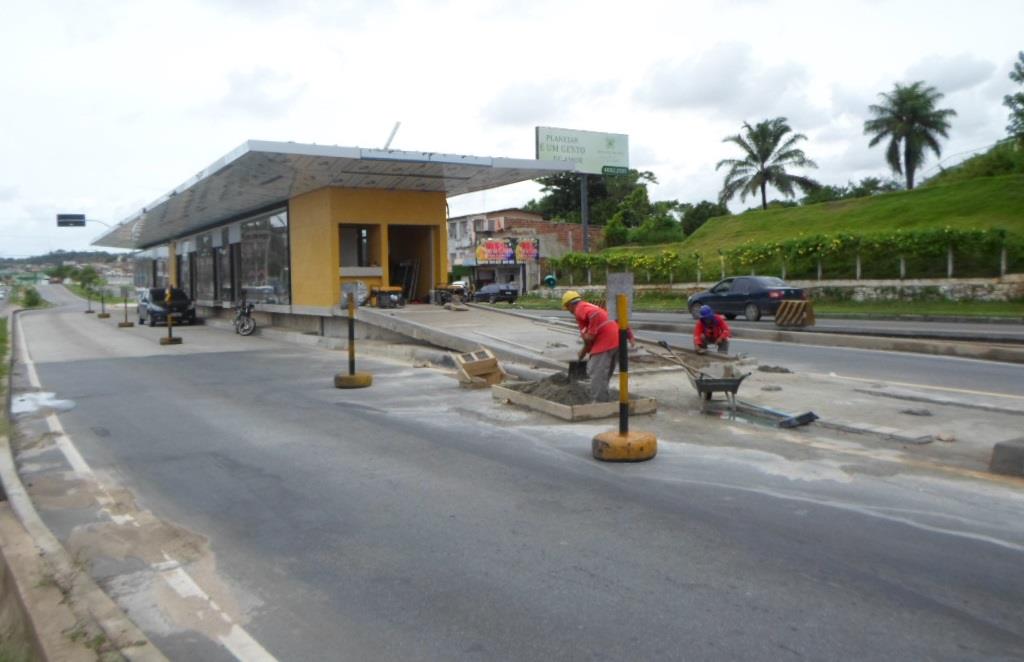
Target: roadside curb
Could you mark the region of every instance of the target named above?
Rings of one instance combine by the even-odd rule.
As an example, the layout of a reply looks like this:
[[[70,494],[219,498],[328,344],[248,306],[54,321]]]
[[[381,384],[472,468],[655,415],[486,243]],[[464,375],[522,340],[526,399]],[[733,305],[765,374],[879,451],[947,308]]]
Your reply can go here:
[[[943,340],[844,334],[831,332],[803,331],[794,331],[779,329],[761,330],[733,327],[733,338],[740,339],[781,342],[819,346],[885,351],[892,351],[1013,363],[1024,363],[1024,348],[992,346],[987,338],[972,342],[965,340]],[[669,323],[638,322],[633,325],[636,330],[687,334],[691,332],[683,326]]]
[[[88,573],[77,567],[66,550],[41,519],[21,481],[7,436],[0,436],[0,478],[10,506],[20,523],[20,527],[8,527],[25,537],[13,545],[29,545],[36,550],[35,559],[39,566],[25,574],[24,569],[8,565],[19,587],[19,597],[34,597],[32,576],[45,577],[53,582],[54,588],[61,596],[58,606],[59,621],[71,616],[76,631],[99,630],[115,651],[128,660],[143,662],[166,662],[166,658],[120,608],[92,579]],[[69,656],[73,650],[66,647],[69,633],[63,630],[55,631],[47,622],[53,615],[40,613],[42,606],[29,599],[21,604],[24,616],[30,625],[34,646],[44,660],[79,659]],[[6,394],[0,406],[0,415],[8,418],[12,376],[15,359],[16,310],[8,314],[8,374],[5,382]],[[96,637],[92,635],[76,647],[88,654],[84,659],[96,659],[98,652],[85,647],[88,640]],[[6,562],[8,541],[5,537],[3,555]]]

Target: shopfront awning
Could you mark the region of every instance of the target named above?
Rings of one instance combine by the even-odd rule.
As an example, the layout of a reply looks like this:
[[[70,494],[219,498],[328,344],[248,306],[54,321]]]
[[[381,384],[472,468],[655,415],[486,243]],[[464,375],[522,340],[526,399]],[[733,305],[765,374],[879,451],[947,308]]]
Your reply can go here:
[[[248,141],[181,185],[100,236],[92,245],[121,248],[144,248],[160,244],[284,202],[293,197],[328,186],[438,192],[443,192],[449,197],[498,187],[567,171],[565,162],[483,157],[261,141]]]

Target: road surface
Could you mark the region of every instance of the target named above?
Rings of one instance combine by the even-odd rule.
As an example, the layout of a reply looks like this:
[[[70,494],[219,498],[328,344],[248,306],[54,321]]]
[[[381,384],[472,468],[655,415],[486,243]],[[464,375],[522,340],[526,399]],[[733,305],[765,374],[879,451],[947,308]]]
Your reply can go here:
[[[568,425],[493,404],[486,393],[458,389],[446,374],[382,360],[361,359],[359,368],[375,374],[372,389],[342,392],[331,387],[331,375],[343,365],[342,354],[199,327],[180,329],[185,345],[159,348],[160,329],[123,329],[82,314],[78,302],[22,316],[23,335],[43,389],[62,401],[60,421],[90,470],[120,508],[92,511],[58,488],[89,473],[64,461],[56,446],[38,445],[21,452],[22,478],[34,484],[44,519],[69,546],[91,552],[91,572],[172,659],[544,660],[813,659],[1020,659],[1024,654],[1024,501],[1018,491],[997,484],[902,472],[888,464],[859,464],[856,470],[825,456],[787,458],[756,449],[689,444],[688,435],[726,434],[710,419],[661,439],[657,460],[639,465],[600,465],[589,456],[590,438],[605,425]],[[208,632],[198,615],[214,605],[233,628]],[[196,583],[187,600],[170,601],[168,589],[187,581]],[[135,542],[146,551],[125,551],[133,526],[155,533]],[[26,440],[45,411],[17,417]],[[27,390],[25,370],[19,370],[15,388]],[[44,287],[46,297],[65,298]]]

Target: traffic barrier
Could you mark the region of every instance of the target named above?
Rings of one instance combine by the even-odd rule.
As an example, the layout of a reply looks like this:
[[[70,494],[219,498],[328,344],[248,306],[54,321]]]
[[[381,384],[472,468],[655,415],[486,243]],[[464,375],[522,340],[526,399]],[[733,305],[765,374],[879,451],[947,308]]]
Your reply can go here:
[[[800,301],[787,300],[780,303],[774,319],[776,326],[785,327],[801,327],[814,326],[815,322],[815,317],[812,302],[804,300]]]
[[[348,329],[348,373],[337,373],[334,377],[334,386],[339,389],[353,389],[370,387],[372,383],[372,375],[368,373],[362,373],[356,372],[355,335],[355,311],[356,305],[354,292],[350,291],[347,295]]]
[[[627,296],[621,293],[616,296],[619,333],[618,357],[619,361],[619,429],[597,434],[592,440],[592,456],[597,460],[609,462],[638,462],[652,459],[657,454],[657,440],[653,433],[629,430],[629,415],[630,407],[628,371],[628,346],[629,324]]]

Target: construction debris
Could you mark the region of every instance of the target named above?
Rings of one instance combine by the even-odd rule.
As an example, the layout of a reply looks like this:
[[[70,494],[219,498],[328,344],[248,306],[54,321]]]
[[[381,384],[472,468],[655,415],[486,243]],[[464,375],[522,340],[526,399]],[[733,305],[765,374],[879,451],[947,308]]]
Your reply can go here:
[[[451,355],[457,371],[460,385],[465,388],[483,388],[502,383],[508,376],[491,351],[484,348],[475,351],[466,353],[452,353]]]

